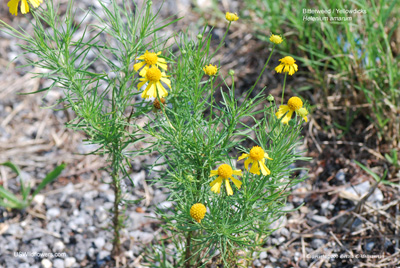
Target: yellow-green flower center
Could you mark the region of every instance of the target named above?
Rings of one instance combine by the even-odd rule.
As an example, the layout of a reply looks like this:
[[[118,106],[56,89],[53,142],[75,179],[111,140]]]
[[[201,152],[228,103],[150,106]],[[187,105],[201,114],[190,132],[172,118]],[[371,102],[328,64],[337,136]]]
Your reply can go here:
[[[218,171],[218,175],[225,179],[227,179],[231,177],[233,173],[233,171],[230,165],[226,164],[223,164],[219,166]]]
[[[296,62],[295,61],[291,56],[287,56],[285,57],[281,59],[280,58],[281,63],[285,64],[286,65],[292,65]]]
[[[148,69],[146,73],[146,77],[149,81],[156,82],[160,80],[162,75],[160,70],[156,67],[152,67]]]
[[[253,147],[250,151],[250,157],[254,160],[259,161],[263,159],[264,157],[264,151],[261,147],[257,146]]]
[[[211,76],[215,75],[218,71],[218,70],[217,66],[214,66],[210,64],[209,65],[204,67],[203,69],[205,73],[206,74],[210,76]]]
[[[226,14],[226,19],[229,21],[235,21],[239,19],[239,18],[236,13],[232,13],[228,12]]]
[[[291,97],[288,101],[288,105],[289,109],[295,111],[299,109],[303,106],[303,104],[302,100],[298,97]]]
[[[146,52],[144,55],[144,61],[145,61],[147,65],[153,65],[157,63],[158,59],[158,58],[156,53]]]
[[[273,33],[270,38],[270,41],[276,44],[280,44],[283,40],[279,35],[274,35]]]

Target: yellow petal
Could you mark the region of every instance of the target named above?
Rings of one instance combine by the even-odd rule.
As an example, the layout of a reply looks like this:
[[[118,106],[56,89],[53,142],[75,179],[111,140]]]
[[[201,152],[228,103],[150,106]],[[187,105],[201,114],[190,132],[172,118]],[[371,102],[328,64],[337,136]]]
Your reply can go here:
[[[281,105],[278,111],[278,112],[275,113],[276,116],[279,120],[287,111],[288,113],[289,109],[288,105]]]
[[[21,0],[21,13],[24,14],[28,13],[29,11],[29,6],[26,0]]]
[[[229,195],[233,195],[233,191],[230,185],[229,180],[230,179],[225,179],[225,184],[228,197]]]
[[[150,97],[156,98],[157,96],[156,90],[157,90],[156,84],[153,82],[148,83],[150,84],[149,91],[148,89],[147,95]]]
[[[289,65],[285,65],[284,70],[283,68],[283,72],[289,72],[290,75],[290,66]]]
[[[156,55],[159,55],[163,52],[160,51],[156,53],[158,54]],[[147,52],[147,51],[146,50],[146,52]]]
[[[215,184],[216,183],[221,179],[223,178],[219,176],[209,184],[212,188]]]
[[[242,176],[242,171],[240,170],[233,170],[232,174],[234,175],[241,176]]]
[[[32,5],[34,8],[40,7],[38,6],[40,5],[42,1],[40,0],[29,0],[29,1]]]
[[[135,64],[134,65],[133,67],[136,72],[147,63],[144,62],[140,62]]]
[[[161,97],[165,97],[169,94],[168,93],[164,87],[160,82],[156,82],[157,90],[157,91],[158,97],[163,98]],[[156,97],[157,97],[157,95],[155,96]]]
[[[168,79],[163,77],[162,76],[160,80],[164,83],[171,89],[171,81]]]
[[[259,166],[258,161],[253,161],[253,164],[250,170],[251,173],[255,174],[260,175],[260,170]]]
[[[144,81],[139,83],[137,87],[138,90],[140,90],[147,81],[146,80]]]
[[[291,66],[289,68],[289,75],[293,75],[295,72],[294,68],[295,67]]]
[[[240,189],[242,184],[242,182],[237,179],[233,177],[230,178],[237,188]]]
[[[275,69],[275,70],[277,73],[281,73],[283,68],[285,67],[285,65],[281,63],[281,64],[278,65]]]
[[[212,192],[216,193],[220,193],[220,188],[222,184],[222,179],[223,178],[219,177],[215,180],[215,182],[212,187],[211,190]]]
[[[167,64],[165,63],[157,62],[156,65],[161,68],[165,70],[167,70]]]
[[[289,111],[286,115],[282,120],[282,123],[287,124],[288,124],[288,123],[292,116],[293,112],[293,110],[289,110]]]
[[[208,177],[212,177],[218,175],[218,170],[211,170],[210,172],[210,176]]]
[[[249,157],[249,154],[247,154],[243,153],[238,159],[238,161],[239,161],[247,157]]]
[[[150,67],[146,64],[142,69],[139,74],[140,76],[145,77],[147,72],[149,68]]]
[[[261,169],[262,174],[265,176],[269,175],[271,173],[269,169],[265,166],[264,161],[259,161],[259,162]]]
[[[7,4],[7,5],[9,8],[9,12],[13,15],[17,16],[18,12],[18,8],[19,0],[10,0]]]
[[[247,158],[249,159],[245,160],[244,165],[245,165],[245,169],[248,170],[248,165],[254,162],[253,161],[251,158]]]
[[[264,158],[271,160],[273,160],[272,157],[271,159],[267,153],[264,153]]]

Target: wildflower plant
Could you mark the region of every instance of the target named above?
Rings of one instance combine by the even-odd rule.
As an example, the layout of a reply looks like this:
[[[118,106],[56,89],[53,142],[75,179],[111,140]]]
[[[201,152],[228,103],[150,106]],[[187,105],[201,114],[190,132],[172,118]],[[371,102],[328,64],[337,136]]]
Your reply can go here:
[[[224,35],[215,49],[211,53],[211,32],[206,31],[207,27],[195,38],[191,38],[189,33],[179,33],[175,38],[175,49],[165,47],[165,42],[157,38],[157,32],[175,21],[156,25],[157,14],[152,14],[150,1],[140,9],[132,2],[125,2],[120,6],[113,0],[108,4],[100,1],[106,20],[91,10],[102,26],[86,26],[83,36],[76,34],[82,23],[74,23],[73,1],[69,2],[68,10],[65,16],[60,16],[52,1],[45,1],[39,8],[32,11],[34,36],[12,28],[0,19],[0,24],[11,34],[23,40],[22,48],[28,53],[36,54],[38,60],[30,60],[29,64],[49,71],[36,75],[53,81],[51,87],[40,89],[40,93],[60,87],[66,96],[54,105],[74,111],[75,118],[68,122],[68,127],[86,134],[89,142],[100,146],[94,153],[105,155],[110,163],[109,170],[115,197],[113,212],[114,256],[120,255],[120,233],[123,223],[122,206],[132,200],[125,200],[121,185],[122,177],[129,177],[129,160],[137,155],[152,152],[160,154],[156,165],[163,164],[168,167],[154,178],[154,183],[169,190],[169,199],[175,205],[170,209],[158,208],[158,216],[165,221],[164,229],[176,243],[175,267],[204,267],[208,261],[215,257],[227,267],[234,267],[238,262],[251,258],[272,231],[271,224],[285,214],[284,208],[289,189],[305,177],[297,175],[301,168],[293,167],[297,160],[307,160],[298,149],[301,142],[302,121],[287,115],[284,120],[291,120],[291,124],[284,124],[274,99],[266,96],[266,88],[257,88],[258,82],[269,64],[275,47],[283,41],[277,36],[273,38],[269,56],[254,85],[241,96],[235,93],[234,71],[229,71],[232,83],[228,84],[225,75],[224,66],[218,66],[214,57],[223,45],[231,24],[240,18],[234,13],[226,13],[227,27]],[[298,69],[292,60],[280,70],[292,75]],[[103,71],[96,71],[91,67],[101,62],[105,66]],[[298,115],[301,108],[296,101],[296,107],[290,105]],[[151,265],[157,268],[159,264],[153,261]],[[155,254],[153,260],[161,259]],[[147,123],[136,123],[138,119]]]
[[[211,32],[202,31],[201,38],[190,38],[189,33],[181,33],[176,37],[179,53],[170,53],[174,74],[170,77],[171,87],[163,113],[159,113],[155,116],[149,115],[151,122],[142,130],[154,138],[153,148],[160,154],[159,161],[168,168],[153,179],[154,183],[169,190],[169,200],[175,205],[168,209],[160,206],[157,214],[165,221],[164,230],[170,234],[170,240],[175,242],[178,252],[173,254],[175,264],[168,263],[164,246],[156,250],[153,257],[145,257],[152,267],[178,267],[205,267],[208,261],[215,258],[226,267],[235,267],[241,263],[244,268],[246,259],[251,259],[273,230],[270,225],[285,214],[284,208],[289,189],[305,178],[303,172],[300,177],[300,168],[293,165],[300,160],[307,160],[299,150],[303,120],[296,118],[291,119],[292,124],[285,124],[275,114],[278,110],[273,98],[266,99],[266,88],[258,89],[257,84],[268,64],[276,44],[272,44],[268,58],[255,84],[245,92],[243,98],[235,93],[234,72],[228,72],[233,84],[227,83],[223,66],[212,65],[213,57],[222,45],[224,38],[217,46],[215,52],[211,53]],[[257,88],[258,91],[253,98],[251,94]]]
[[[110,183],[114,189],[115,199],[112,211],[113,243],[113,256],[117,256],[121,253],[120,244],[120,233],[124,223],[124,206],[134,201],[126,199],[120,183],[124,177],[129,179],[130,159],[145,152],[144,146],[132,147],[145,139],[136,122],[143,114],[151,111],[152,103],[145,99],[152,97],[163,97],[168,95],[165,86],[170,88],[169,81],[166,77],[167,61],[161,56],[165,42],[157,38],[157,33],[169,24],[156,24],[157,14],[152,13],[152,2],[148,1],[140,7],[133,1],[122,1],[121,5],[114,0],[108,2],[98,1],[104,15],[100,15],[90,9],[78,24],[75,20],[76,9],[74,0],[70,0],[66,15],[60,15],[57,6],[51,1],[45,1],[37,9],[31,10],[33,17],[32,24],[34,31],[32,35],[20,30],[15,29],[0,20],[2,30],[22,41],[20,45],[24,50],[24,54],[36,55],[35,60],[27,56],[29,66],[39,67],[44,72],[36,73],[36,77],[44,78],[52,81],[51,86],[32,93],[44,92],[61,88],[65,96],[53,105],[58,109],[69,109],[76,116],[66,124],[69,128],[85,133],[88,143],[96,144],[99,148],[91,153],[104,155],[110,163],[108,169],[111,179],[105,182]],[[89,15],[97,19],[97,24],[84,27],[83,20]],[[35,8],[39,1],[29,0]],[[14,4],[19,1],[11,0],[13,14]],[[102,67],[96,70],[96,66]]]

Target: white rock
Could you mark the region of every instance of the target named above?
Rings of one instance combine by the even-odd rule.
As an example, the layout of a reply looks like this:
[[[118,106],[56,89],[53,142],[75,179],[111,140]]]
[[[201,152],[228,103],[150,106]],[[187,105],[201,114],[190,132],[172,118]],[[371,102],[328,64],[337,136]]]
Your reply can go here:
[[[101,237],[96,238],[94,241],[93,241],[95,245],[98,249],[102,249],[105,244],[105,239]]]
[[[103,259],[110,255],[110,252],[102,250],[102,251],[99,252],[98,257],[101,261]]]
[[[41,262],[41,263],[43,267],[44,268],[52,268],[53,265],[51,261],[47,259],[43,259]]]
[[[58,208],[49,208],[51,209],[47,210],[46,216],[50,219],[52,219],[58,217],[60,214],[60,209]]]
[[[54,244],[54,247],[53,248],[55,252],[62,252],[65,248],[65,247],[64,243],[60,241],[56,241]]]
[[[54,268],[64,268],[64,261],[62,259],[56,258],[58,259],[54,259],[53,264]]]
[[[264,251],[260,253],[259,257],[261,260],[266,259],[268,254],[266,254],[268,253]]]
[[[76,259],[73,257],[67,257],[64,261],[64,265],[66,268],[70,268],[71,267],[76,263]]]
[[[43,204],[45,200],[45,196],[41,194],[37,194],[34,198],[33,201],[39,205],[42,205]]]

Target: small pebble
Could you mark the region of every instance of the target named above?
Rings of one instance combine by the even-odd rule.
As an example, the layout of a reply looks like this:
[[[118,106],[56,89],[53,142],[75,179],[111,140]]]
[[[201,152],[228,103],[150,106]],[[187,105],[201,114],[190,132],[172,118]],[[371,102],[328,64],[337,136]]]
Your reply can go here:
[[[52,268],[53,265],[51,261],[47,259],[43,259],[41,262],[41,263],[43,267],[44,268]]]
[[[366,251],[371,251],[373,248],[375,244],[375,242],[371,241],[367,243],[366,246]]]
[[[64,268],[64,261],[61,259],[57,258],[53,260],[53,267],[56,268]]]
[[[268,255],[267,252],[263,251],[262,251],[259,256],[260,259],[266,259]]]
[[[253,265],[258,267],[262,265],[260,261],[257,259],[253,261]]]
[[[70,268],[71,267],[76,263],[76,259],[73,257],[67,257],[64,261],[64,265],[66,268]]]
[[[55,207],[52,208],[49,209],[49,211],[48,209],[46,214],[47,218],[52,219],[53,219],[59,216],[60,214],[60,209]]]
[[[58,241],[55,242],[53,246],[54,251],[57,252],[62,252],[65,248],[65,246],[63,242],[58,240]]]
[[[102,250],[102,251],[99,252],[98,257],[101,261],[102,260],[109,256],[110,256],[110,252]]]
[[[100,237],[96,238],[94,241],[94,245],[95,243],[96,248],[101,249],[102,249],[105,244],[106,243],[104,238]]]

